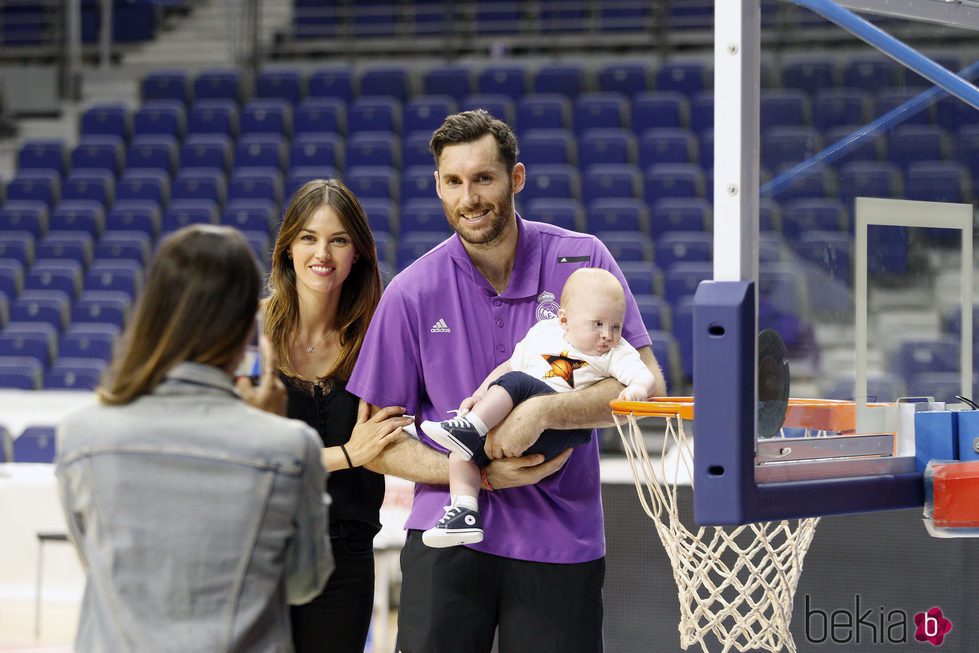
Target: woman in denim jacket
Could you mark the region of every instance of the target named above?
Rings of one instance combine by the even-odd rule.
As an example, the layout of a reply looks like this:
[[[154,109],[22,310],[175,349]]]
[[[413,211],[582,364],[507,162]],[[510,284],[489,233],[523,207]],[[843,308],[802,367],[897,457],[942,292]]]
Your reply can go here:
[[[76,638],[78,652],[264,652],[292,650],[287,604],[307,602],[319,593],[334,566],[326,531],[327,509],[319,436],[308,426],[249,406],[236,395],[231,377],[253,330],[262,277],[246,239],[228,227],[197,225],[183,229],[164,241],[149,271],[147,284],[98,393],[99,403],[70,414],[59,427],[60,452],[56,470],[70,535],[86,570],[86,585]],[[271,373],[262,379],[261,391],[274,396]]]

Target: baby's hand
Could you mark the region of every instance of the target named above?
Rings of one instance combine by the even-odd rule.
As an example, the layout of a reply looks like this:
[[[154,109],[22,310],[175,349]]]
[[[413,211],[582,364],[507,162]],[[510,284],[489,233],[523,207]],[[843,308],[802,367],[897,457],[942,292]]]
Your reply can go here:
[[[628,386],[621,391],[618,397],[618,400],[629,401],[645,401],[648,397],[646,390],[642,387],[637,385],[631,385],[633,386]]]
[[[468,397],[462,401],[457,412],[458,416],[463,417],[469,412],[478,401],[478,397],[474,395]]]

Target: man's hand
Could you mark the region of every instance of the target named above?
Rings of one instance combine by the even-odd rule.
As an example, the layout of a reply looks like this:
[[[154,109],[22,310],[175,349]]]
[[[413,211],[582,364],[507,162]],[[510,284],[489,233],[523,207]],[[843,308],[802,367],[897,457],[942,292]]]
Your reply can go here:
[[[545,462],[543,454],[532,454],[527,456],[495,460],[485,469],[489,483],[494,490],[530,485],[535,484],[550,475],[560,470],[570,457],[573,450],[569,448],[554,458]]]
[[[536,442],[541,433],[546,428],[541,416],[541,412],[537,406],[537,397],[532,397],[514,407],[504,420],[488,433],[484,447],[488,456],[492,459],[520,456],[531,446]]]

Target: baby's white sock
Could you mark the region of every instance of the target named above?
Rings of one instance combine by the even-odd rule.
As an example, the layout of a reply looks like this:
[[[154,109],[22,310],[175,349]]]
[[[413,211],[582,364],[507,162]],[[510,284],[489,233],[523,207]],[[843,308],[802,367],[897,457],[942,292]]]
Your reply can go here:
[[[478,415],[473,412],[469,412],[465,417],[473,426],[477,431],[481,437],[485,437],[489,429],[483,420]]]
[[[452,504],[453,506],[465,508],[474,511],[478,512],[478,503],[476,497],[465,495],[456,495],[452,497]]]

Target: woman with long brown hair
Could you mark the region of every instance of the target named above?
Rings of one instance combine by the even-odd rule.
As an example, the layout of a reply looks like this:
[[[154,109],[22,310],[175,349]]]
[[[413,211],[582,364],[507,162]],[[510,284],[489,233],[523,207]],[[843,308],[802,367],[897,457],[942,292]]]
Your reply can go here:
[[[323,443],[323,463],[331,473],[326,486],[332,499],[329,530],[337,567],[321,595],[308,604],[291,608],[293,636],[297,653],[363,652],[372,616],[374,580],[373,539],[380,528],[379,511],[384,495],[384,477],[362,467],[389,444],[404,437],[400,429],[412,422],[401,407],[387,407],[368,419],[368,407],[345,389],[382,289],[375,244],[363,209],[353,193],[339,180],[312,180],[296,190],[285,211],[273,252],[268,296],[264,302],[265,332],[274,350],[277,368],[288,392],[288,416],[303,420],[318,430]]]

